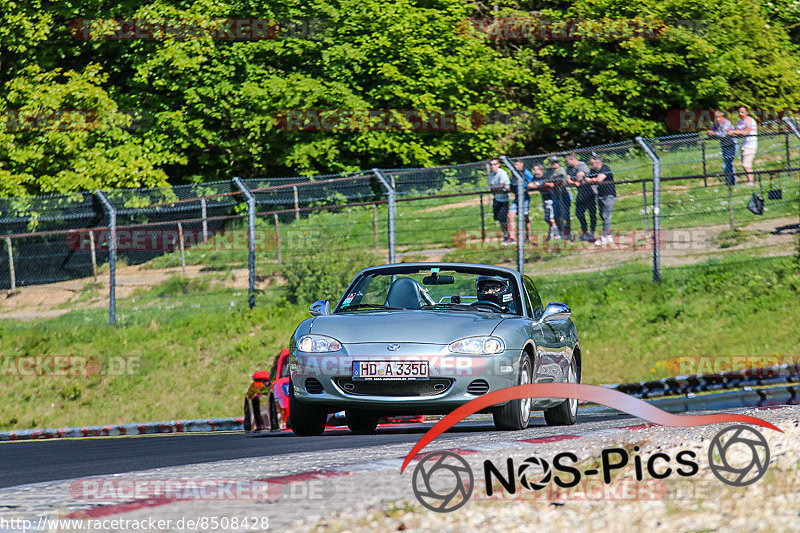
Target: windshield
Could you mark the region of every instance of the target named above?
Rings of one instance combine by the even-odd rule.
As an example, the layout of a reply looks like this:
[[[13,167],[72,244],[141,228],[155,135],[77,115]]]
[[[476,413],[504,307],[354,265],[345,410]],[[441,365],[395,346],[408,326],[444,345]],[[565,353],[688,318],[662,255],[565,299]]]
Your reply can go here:
[[[437,310],[441,309],[474,312],[486,312],[519,314],[519,298],[513,278],[493,273],[481,274],[467,273],[430,268],[416,272],[399,274],[372,273],[361,276],[352,287],[335,312],[340,313],[365,310],[408,309]]]

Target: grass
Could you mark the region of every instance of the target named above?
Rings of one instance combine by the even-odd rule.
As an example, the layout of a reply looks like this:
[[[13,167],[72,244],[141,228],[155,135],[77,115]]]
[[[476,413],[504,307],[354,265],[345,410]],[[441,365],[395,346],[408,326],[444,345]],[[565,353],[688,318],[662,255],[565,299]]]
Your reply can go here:
[[[297,324],[308,316],[307,306],[287,303],[279,287],[271,287],[258,295],[258,306],[248,311],[245,293],[214,283],[212,278],[196,280],[172,278],[161,285],[119,301],[120,327],[105,325],[106,309],[76,310],[57,318],[28,322],[0,321],[0,361],[7,365],[9,358],[42,355],[75,355],[96,358],[100,369],[109,369],[116,357],[135,361],[132,373],[120,375],[102,371],[89,377],[11,377],[0,371],[0,378],[7,400],[0,405],[0,429],[43,427],[239,415],[241,399],[252,371],[268,368],[274,356],[284,347]],[[734,255],[698,266],[664,269],[662,284],[651,283],[649,269],[631,265],[588,275],[534,277],[544,301],[562,301],[571,306],[584,350],[584,380],[588,383],[624,382],[670,376],[670,360],[683,356],[797,354],[800,349],[800,279],[795,258],[755,259]]]

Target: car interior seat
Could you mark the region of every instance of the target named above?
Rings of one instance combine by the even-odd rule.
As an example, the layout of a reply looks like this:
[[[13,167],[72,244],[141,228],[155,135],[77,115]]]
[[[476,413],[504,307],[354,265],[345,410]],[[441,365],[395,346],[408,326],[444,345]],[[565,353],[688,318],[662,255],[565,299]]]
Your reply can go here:
[[[429,303],[422,293],[423,289],[418,282],[411,278],[405,277],[399,277],[391,283],[384,306],[412,309],[418,309],[423,305]]]

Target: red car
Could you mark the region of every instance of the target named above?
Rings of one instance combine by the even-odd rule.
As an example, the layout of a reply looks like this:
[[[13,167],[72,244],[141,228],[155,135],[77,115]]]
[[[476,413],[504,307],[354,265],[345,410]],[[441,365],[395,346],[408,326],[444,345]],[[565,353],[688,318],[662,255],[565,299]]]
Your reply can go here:
[[[253,376],[253,382],[246,394],[244,405],[244,431],[279,430],[289,428],[288,394],[290,370],[289,365],[289,350],[284,348],[275,359],[270,371],[258,371]]]
[[[289,349],[283,349],[275,359],[270,371],[258,371],[253,376],[253,381],[247,391],[244,403],[244,431],[281,430],[290,429],[288,394],[290,377]],[[400,424],[405,423],[422,422],[423,416],[401,416],[388,419],[381,418],[379,423]],[[328,419],[327,426],[341,426],[346,425],[344,412],[332,413]]]

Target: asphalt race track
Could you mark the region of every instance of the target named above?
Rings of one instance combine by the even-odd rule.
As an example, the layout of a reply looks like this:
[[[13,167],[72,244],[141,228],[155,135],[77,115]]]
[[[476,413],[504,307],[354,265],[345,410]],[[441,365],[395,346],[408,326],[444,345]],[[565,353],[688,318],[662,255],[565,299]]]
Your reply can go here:
[[[243,432],[197,433],[120,437],[101,437],[9,442],[0,443],[0,488],[96,475],[116,474],[156,468],[256,457],[276,457],[303,452],[342,450],[344,454],[356,453],[360,449],[407,443],[409,450],[434,423],[380,426],[376,435],[354,435],[346,428],[330,428],[320,437],[296,437],[290,432],[272,432],[247,436]],[[573,433],[582,429],[599,429],[640,420],[626,415],[602,415],[588,416],[582,411],[575,426],[547,427],[542,417],[533,413],[528,430],[516,432],[499,432],[494,430],[491,420],[464,421],[437,439],[437,444],[454,439],[462,446],[471,440],[470,435],[480,440],[491,439],[522,439]]]

